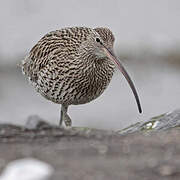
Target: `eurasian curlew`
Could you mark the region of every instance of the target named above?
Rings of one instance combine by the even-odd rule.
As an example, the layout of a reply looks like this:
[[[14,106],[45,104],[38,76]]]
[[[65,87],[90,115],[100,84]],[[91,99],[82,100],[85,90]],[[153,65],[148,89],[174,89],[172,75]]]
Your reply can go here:
[[[29,80],[38,92],[47,99],[53,101],[54,103],[61,104],[61,111],[60,126],[64,120],[65,126],[71,126],[71,120],[67,112],[69,105],[74,105],[87,103],[95,99],[101,95],[107,87],[113,75],[116,65],[125,77],[127,80],[134,94],[140,114],[142,112],[139,98],[133,83],[128,74],[120,62],[116,57],[113,51],[113,46],[115,38],[111,31],[107,28],[95,28],[95,29],[84,27],[72,27],[70,28],[66,28],[50,32],[40,39],[36,45],[31,50],[22,63],[22,71],[29,79]]]

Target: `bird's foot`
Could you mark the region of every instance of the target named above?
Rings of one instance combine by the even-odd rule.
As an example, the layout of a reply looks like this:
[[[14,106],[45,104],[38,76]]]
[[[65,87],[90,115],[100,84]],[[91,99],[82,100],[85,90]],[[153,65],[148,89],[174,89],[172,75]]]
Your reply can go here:
[[[64,113],[66,114],[62,114],[59,124],[60,127],[63,127],[63,122],[64,122],[66,127],[71,127],[72,123],[71,118],[67,115],[69,114]]]
[[[66,126],[67,127],[71,127],[72,123],[71,118],[67,115],[69,114],[64,114],[64,118],[63,119]]]
[[[67,113],[68,107],[69,106],[62,105],[61,110],[61,116],[59,124],[60,127],[62,127],[62,123],[64,122],[66,126],[67,127],[71,127],[72,123],[71,119]]]

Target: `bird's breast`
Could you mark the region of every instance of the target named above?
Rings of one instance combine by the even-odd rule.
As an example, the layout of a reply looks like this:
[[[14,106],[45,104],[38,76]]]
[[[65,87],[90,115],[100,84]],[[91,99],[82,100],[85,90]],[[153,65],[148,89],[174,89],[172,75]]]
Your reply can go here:
[[[114,71],[114,64],[106,62],[97,62],[87,68],[83,71],[82,69],[81,75],[78,76],[80,77],[75,79],[76,88],[77,86],[76,93],[73,104],[82,104],[87,103],[95,99],[101,95],[107,87],[109,84],[112,78]]]

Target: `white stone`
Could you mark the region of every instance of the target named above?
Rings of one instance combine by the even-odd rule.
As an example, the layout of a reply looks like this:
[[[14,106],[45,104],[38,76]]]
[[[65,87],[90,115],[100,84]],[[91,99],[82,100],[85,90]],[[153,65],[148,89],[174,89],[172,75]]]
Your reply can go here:
[[[2,173],[0,177],[0,180],[48,180],[51,176],[54,170],[52,166],[46,163],[36,159],[30,158],[26,158],[24,159],[16,160],[9,163],[6,168]]]
[[[153,124],[152,128],[155,128],[159,122],[160,121],[155,121]]]

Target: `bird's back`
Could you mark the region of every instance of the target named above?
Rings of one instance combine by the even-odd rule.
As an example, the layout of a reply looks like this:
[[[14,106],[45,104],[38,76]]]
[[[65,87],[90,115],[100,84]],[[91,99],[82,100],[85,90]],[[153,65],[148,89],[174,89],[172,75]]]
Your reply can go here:
[[[80,27],[74,27],[70,28],[67,28],[50,32],[40,39],[36,45],[32,48],[30,52],[26,57],[22,64],[22,69],[25,74],[33,81],[37,81],[37,75],[40,70],[54,60],[61,63],[67,61],[75,56],[81,43],[87,39],[87,37],[91,31],[91,29],[90,28]]]

